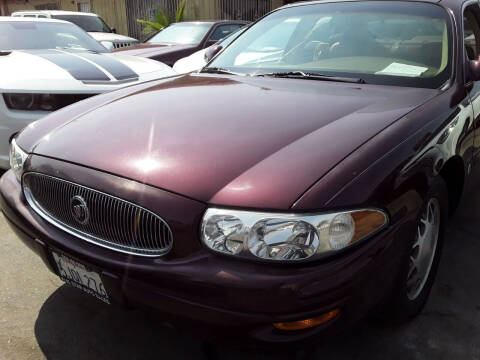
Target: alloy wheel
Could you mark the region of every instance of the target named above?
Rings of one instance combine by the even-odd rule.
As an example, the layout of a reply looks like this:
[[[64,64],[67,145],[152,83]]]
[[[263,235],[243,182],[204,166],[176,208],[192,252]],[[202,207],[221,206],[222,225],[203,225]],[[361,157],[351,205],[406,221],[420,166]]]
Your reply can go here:
[[[435,257],[440,229],[440,206],[439,201],[435,198],[431,198],[428,203],[420,219],[417,229],[415,242],[411,249],[409,263],[409,268],[407,278],[407,295],[410,300],[415,300],[421,293],[428,279],[433,262]]]

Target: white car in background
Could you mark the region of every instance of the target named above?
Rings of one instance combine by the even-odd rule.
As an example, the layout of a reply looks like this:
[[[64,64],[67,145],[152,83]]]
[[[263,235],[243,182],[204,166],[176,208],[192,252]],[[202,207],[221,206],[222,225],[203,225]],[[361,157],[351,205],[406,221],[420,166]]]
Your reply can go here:
[[[245,26],[233,32],[213,45],[204,49],[200,50],[189,56],[181,59],[176,62],[173,67],[173,70],[179,74],[184,74],[200,70],[207,64],[209,60],[209,56],[212,56],[212,51],[215,56],[219,53],[236,39],[246,30],[248,26]]]
[[[97,14],[91,13],[67,11],[53,10],[27,10],[25,11],[19,11],[12,13],[12,17],[41,18],[48,18],[72,22],[87,32],[96,40],[102,43],[107,48],[111,50],[125,47],[137,44],[139,41],[133,38],[118,34],[114,28],[110,28],[108,24],[99,16]]]
[[[171,68],[162,63],[144,58],[111,53],[77,26],[69,22],[49,19],[36,19],[20,17],[0,17],[0,168],[5,169],[9,167],[9,140],[12,135],[32,122],[54,111],[86,98],[125,86],[145,81],[171,76],[176,74]]]

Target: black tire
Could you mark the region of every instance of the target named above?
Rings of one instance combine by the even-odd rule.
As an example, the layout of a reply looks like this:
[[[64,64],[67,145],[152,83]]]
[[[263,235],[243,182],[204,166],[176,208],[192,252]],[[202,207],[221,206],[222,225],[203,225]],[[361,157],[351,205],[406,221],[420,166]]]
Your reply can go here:
[[[407,322],[420,314],[426,304],[434,282],[438,268],[443,248],[445,229],[448,216],[448,192],[447,187],[443,179],[439,177],[433,181],[418,216],[418,224],[420,224],[420,219],[431,199],[436,198],[440,206],[440,224],[436,249],[432,264],[426,282],[418,296],[413,300],[408,297],[407,279],[409,270],[410,252],[406,254],[403,264],[396,281],[395,281],[391,295],[382,307],[382,311],[376,318],[384,325],[398,325]],[[408,248],[412,248],[416,239],[414,234]]]

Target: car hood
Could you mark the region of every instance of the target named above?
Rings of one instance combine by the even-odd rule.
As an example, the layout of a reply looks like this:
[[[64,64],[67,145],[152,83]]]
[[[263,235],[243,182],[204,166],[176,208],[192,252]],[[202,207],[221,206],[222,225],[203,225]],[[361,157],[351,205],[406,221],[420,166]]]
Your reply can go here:
[[[350,84],[291,79],[276,79],[196,74],[172,78],[155,83],[123,90],[100,97],[96,109],[85,113],[86,109],[93,106],[94,100],[86,106],[83,102],[59,112],[27,128],[18,139],[19,145],[36,154],[60,159],[126,177],[195,199],[217,205],[270,209],[287,209],[313,184],[357,148],[401,117],[437,94],[437,90]]]
[[[121,53],[127,55],[146,57],[154,57],[168,54],[174,52],[188,50],[192,49],[196,49],[196,45],[186,45],[164,44],[159,44],[143,43],[115,50],[114,53]]]
[[[72,53],[55,50],[33,50],[31,51],[13,51],[0,56],[0,90],[11,92],[18,91],[22,92],[27,90],[35,92],[47,90],[61,92],[65,91],[96,92],[115,89],[116,87],[160,77],[170,76],[174,73],[172,69],[166,65],[152,60],[119,54],[103,53],[99,54],[78,52]]]
[[[122,42],[130,42],[134,43],[139,41],[138,40],[130,37],[119,34],[114,33],[94,32],[89,32],[90,35],[96,40],[100,42],[101,41]]]

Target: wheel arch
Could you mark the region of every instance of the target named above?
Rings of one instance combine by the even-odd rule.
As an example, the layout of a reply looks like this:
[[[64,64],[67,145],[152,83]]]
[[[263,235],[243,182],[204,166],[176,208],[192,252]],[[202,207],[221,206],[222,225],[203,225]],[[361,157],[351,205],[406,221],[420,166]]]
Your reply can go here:
[[[447,186],[448,191],[449,209],[449,215],[453,214],[457,208],[461,199],[465,183],[465,165],[463,160],[461,156],[455,155],[449,159],[445,163],[440,170],[439,175],[445,182]]]

